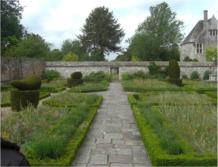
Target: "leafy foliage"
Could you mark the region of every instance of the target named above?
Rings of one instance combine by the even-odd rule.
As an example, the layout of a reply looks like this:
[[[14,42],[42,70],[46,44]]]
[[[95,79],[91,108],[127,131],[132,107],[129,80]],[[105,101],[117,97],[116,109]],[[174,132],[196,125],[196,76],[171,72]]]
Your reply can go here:
[[[208,61],[215,61],[216,63],[217,59],[217,52],[218,54],[217,48],[207,48],[206,51],[206,57]]]
[[[190,79],[193,80],[199,80],[200,78],[199,73],[197,71],[193,71],[191,74]]]
[[[19,2],[19,0],[2,0],[1,3],[1,24],[2,22],[1,31],[1,43],[2,55],[5,56],[5,51],[9,48],[17,45],[19,40],[21,39],[24,34],[24,28],[21,24],[20,21],[23,8],[21,6]]]
[[[203,80],[209,80],[209,75],[213,73],[212,72],[208,70],[206,71],[205,71],[203,76]]]
[[[172,58],[169,62],[169,70],[168,68],[169,76],[169,82],[173,84],[177,84],[175,85],[181,86],[182,84],[182,80],[180,78],[180,68],[177,61],[173,59]]]
[[[49,82],[60,77],[60,73],[58,71],[54,70],[44,70],[41,76],[42,81],[43,80],[47,80]]]
[[[107,81],[110,81],[111,80],[111,76],[110,75],[103,72],[104,71],[101,71],[97,72],[92,72],[88,75],[84,76],[83,80],[87,82],[94,82],[105,81],[103,80]]]
[[[82,30],[82,34],[79,37],[83,46],[86,50],[88,52],[92,52],[96,53],[93,55],[97,55],[98,59],[96,60],[104,60],[105,58],[105,54],[110,53],[108,52],[114,51],[112,52],[120,51],[120,47],[118,45],[121,41],[121,39],[124,35],[124,33],[117,21],[113,16],[113,13],[108,10],[110,9],[103,7],[97,7],[91,12],[89,16],[86,20],[86,22]]]
[[[68,166],[71,163],[76,151],[84,138],[86,133],[95,114],[101,102],[102,98],[95,95],[85,95],[79,94],[65,93],[65,94],[50,98],[48,103],[45,101],[44,105],[36,109],[29,107],[21,112],[12,112],[4,121],[4,126],[2,126],[2,137],[13,142],[18,143],[21,149],[32,165],[40,166],[44,165],[46,166],[57,165],[59,166],[64,165]],[[55,107],[53,107],[55,103]]]
[[[145,73],[142,71],[138,71],[136,72],[131,74],[129,73],[124,73],[122,76],[122,80],[128,80],[141,79],[145,79],[147,77]]]
[[[8,50],[5,54],[8,56],[24,57],[35,58],[46,58],[48,55],[50,50],[49,48],[49,44],[45,42],[45,41],[41,36],[34,34],[28,34],[14,47]]]
[[[179,60],[179,56],[178,45],[177,45],[182,39],[181,29],[183,24],[182,22],[176,19],[176,13],[172,12],[170,8],[166,2],[162,3],[152,7],[150,7],[150,11],[151,15],[139,26],[135,34],[131,39],[129,48],[132,56],[133,55],[144,61],[147,60],[168,60],[172,58]]]
[[[20,80],[15,80],[11,82],[11,85],[16,88],[20,90],[36,90],[40,89],[41,85],[41,79],[37,76],[33,75],[31,76],[24,78],[26,79]]]
[[[75,53],[69,52],[71,53],[66,54],[63,59],[65,61],[78,61],[78,57]]]

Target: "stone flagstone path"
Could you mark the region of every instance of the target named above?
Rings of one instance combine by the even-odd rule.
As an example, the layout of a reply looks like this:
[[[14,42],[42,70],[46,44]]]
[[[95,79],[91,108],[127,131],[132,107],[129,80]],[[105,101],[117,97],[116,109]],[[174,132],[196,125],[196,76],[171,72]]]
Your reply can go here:
[[[128,103],[127,95],[122,89],[122,85],[118,82],[112,82],[109,87],[108,91],[99,93],[104,97],[103,103],[96,116],[90,129],[73,162],[72,166],[77,167],[139,167],[152,166],[147,155],[142,141],[133,116],[130,106]]]

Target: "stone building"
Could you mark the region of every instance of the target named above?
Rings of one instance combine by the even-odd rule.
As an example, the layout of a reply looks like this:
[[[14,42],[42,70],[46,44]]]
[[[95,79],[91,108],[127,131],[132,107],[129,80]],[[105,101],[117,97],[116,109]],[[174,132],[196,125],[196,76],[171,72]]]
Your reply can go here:
[[[209,48],[217,48],[217,30],[218,22],[214,15],[212,18],[208,19],[208,11],[206,10],[204,10],[204,16],[203,20],[198,21],[198,22],[191,31],[181,44],[180,47],[180,61],[183,61],[188,58],[194,60],[194,59],[200,62],[205,62],[206,60],[206,55],[205,57],[206,49]]]

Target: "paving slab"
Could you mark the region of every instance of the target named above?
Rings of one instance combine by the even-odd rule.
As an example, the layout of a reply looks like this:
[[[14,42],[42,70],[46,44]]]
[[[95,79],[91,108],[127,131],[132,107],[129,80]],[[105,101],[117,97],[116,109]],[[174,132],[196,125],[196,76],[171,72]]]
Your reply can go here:
[[[104,92],[96,93],[97,94],[102,95],[104,99],[103,103],[98,111],[91,127],[73,162],[72,161],[72,166],[77,167],[75,166],[98,167],[98,166],[105,167],[132,167],[141,166],[139,167],[151,166],[150,161],[145,149],[135,122],[134,117],[129,104],[128,105],[128,100],[127,93],[123,91],[122,87],[120,82],[111,82],[108,91]]]

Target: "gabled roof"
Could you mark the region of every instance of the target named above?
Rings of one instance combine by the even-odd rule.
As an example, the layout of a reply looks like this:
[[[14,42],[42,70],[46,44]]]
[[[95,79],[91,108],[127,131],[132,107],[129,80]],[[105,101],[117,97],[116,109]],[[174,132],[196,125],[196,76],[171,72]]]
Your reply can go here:
[[[182,45],[188,43],[196,42],[199,38],[199,36],[205,33],[206,32],[203,32],[204,21],[202,20],[198,21],[197,23],[191,31],[183,41],[181,44]],[[213,18],[208,19],[207,23],[210,24],[213,20],[214,19],[216,20],[215,16],[211,17]]]
[[[186,43],[188,43],[195,42],[195,41],[198,37],[198,35],[202,32],[203,28],[203,20],[202,20],[198,21],[198,22],[191,31],[188,35],[183,41],[181,45],[182,45]]]

